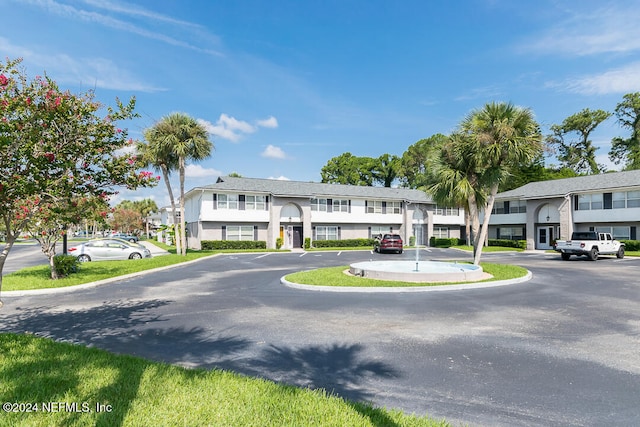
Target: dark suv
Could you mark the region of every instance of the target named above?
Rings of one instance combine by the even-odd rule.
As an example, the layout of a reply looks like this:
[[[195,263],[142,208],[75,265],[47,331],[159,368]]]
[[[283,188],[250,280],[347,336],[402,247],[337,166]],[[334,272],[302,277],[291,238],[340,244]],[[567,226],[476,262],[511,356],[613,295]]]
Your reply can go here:
[[[394,251],[400,254],[403,252],[403,242],[401,237],[397,234],[381,234],[376,237],[374,241],[374,251],[380,253],[387,251]]]

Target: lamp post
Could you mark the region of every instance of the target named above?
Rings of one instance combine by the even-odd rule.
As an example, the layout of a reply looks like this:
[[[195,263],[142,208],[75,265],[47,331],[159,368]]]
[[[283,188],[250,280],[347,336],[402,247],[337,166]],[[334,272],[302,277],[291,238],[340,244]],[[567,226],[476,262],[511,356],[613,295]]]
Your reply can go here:
[[[416,255],[416,265],[415,272],[419,271],[419,258],[418,237],[418,230],[422,231],[422,220],[418,220],[417,224],[414,228],[414,244]]]

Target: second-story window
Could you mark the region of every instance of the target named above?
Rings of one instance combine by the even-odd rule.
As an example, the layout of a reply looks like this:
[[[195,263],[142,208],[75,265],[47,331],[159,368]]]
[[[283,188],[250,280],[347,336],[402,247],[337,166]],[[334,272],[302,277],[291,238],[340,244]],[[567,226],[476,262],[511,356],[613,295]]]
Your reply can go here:
[[[349,205],[348,200],[340,199],[333,199],[332,204],[332,211],[335,212],[349,212]]]
[[[367,201],[366,204],[366,213],[382,213],[382,201]]]
[[[265,210],[266,196],[257,196],[247,195],[245,199],[245,209],[248,210]]]
[[[327,210],[327,199],[317,198],[313,198],[315,199],[311,199],[311,210],[314,211],[319,211],[326,212]]]
[[[218,194],[218,209],[238,209],[238,194]]]

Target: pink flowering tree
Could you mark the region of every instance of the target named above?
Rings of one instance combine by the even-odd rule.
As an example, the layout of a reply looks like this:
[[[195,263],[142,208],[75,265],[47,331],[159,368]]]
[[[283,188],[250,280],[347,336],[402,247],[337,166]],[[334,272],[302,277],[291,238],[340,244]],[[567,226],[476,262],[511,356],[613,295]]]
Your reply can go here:
[[[19,65],[21,61],[8,59],[0,65],[0,218],[6,230],[6,242],[0,253],[0,291],[2,284],[2,270],[7,257],[17,237],[25,230],[37,228],[36,224],[45,224],[43,211],[51,211],[50,221],[66,220],[66,209],[76,210],[73,204],[84,198],[107,198],[116,193],[116,188],[122,186],[132,189],[157,184],[154,175],[136,170],[136,162],[131,153],[134,141],[116,123],[135,117],[133,97],[126,105],[116,99],[116,108],[104,107],[96,101],[93,92],[77,95],[60,89],[54,81],[46,76],[38,76],[30,80]]]

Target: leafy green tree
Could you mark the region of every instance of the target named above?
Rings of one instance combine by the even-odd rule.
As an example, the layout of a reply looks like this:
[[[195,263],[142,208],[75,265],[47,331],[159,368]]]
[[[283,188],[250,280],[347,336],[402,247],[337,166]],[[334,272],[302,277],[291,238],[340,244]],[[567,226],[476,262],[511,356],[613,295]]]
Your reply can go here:
[[[51,208],[52,212],[60,214],[82,197],[97,197],[106,198],[115,193],[118,186],[125,186],[132,189],[142,185],[153,185],[156,181],[151,172],[137,172],[134,159],[123,149],[133,144],[126,131],[117,127],[117,122],[134,117],[135,99],[125,104],[116,99],[117,107],[104,109],[94,98],[93,92],[77,95],[60,90],[55,82],[47,76],[37,76],[31,81],[19,66],[20,60],[8,60],[0,65],[0,217],[6,229],[7,239],[0,256],[0,290],[2,282],[1,276],[5,261],[16,239],[43,210]]]
[[[604,171],[604,167],[596,163],[595,153],[596,149],[589,138],[594,129],[601,123],[610,117],[611,113],[601,110],[590,110],[587,108],[576,114],[569,116],[559,125],[554,124],[550,127],[552,134],[547,136],[547,141],[558,150],[558,158],[563,166],[571,168],[579,173],[597,174]],[[572,133],[577,133],[578,138],[573,140],[566,140],[567,136]]]
[[[179,174],[180,196],[180,215],[181,221],[174,222],[178,229],[176,241],[178,253],[186,256],[186,231],[184,225],[185,212],[184,207],[184,188],[186,161],[199,161],[209,157],[213,148],[213,144],[210,140],[206,128],[191,117],[183,113],[172,113],[162,119],[149,129],[145,130],[145,137],[149,143],[147,148],[143,150],[143,157],[151,156],[148,162],[153,165],[164,165],[167,171],[162,170],[169,189],[168,172],[173,169],[177,169]],[[172,201],[172,206],[176,220],[175,205]]]
[[[448,137],[442,134],[436,134],[428,138],[420,140],[408,147],[400,159],[399,174],[403,186],[416,189],[425,189],[434,182],[432,166],[441,152],[443,146],[448,141]]]
[[[372,172],[375,164],[375,159],[370,157],[360,157],[352,155],[350,152],[345,152],[339,156],[331,158],[321,170],[321,178],[323,183],[331,183],[351,185],[372,186],[374,181],[374,177]]]
[[[636,169],[640,169],[640,92],[624,94],[623,101],[616,106],[615,113],[618,123],[624,128],[630,130],[631,134],[628,138],[615,137],[612,141],[612,147],[609,153],[609,158],[616,164],[624,163],[626,170]]]

